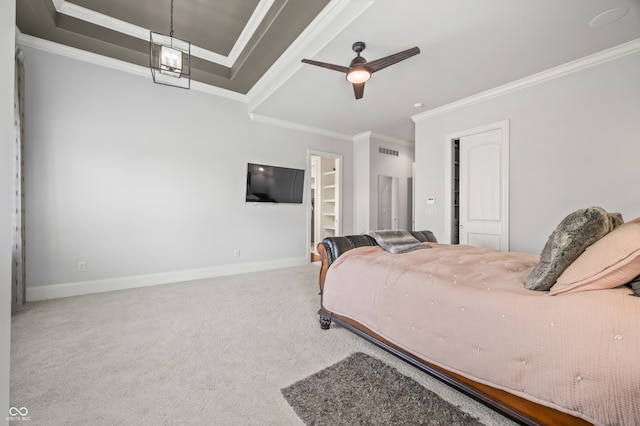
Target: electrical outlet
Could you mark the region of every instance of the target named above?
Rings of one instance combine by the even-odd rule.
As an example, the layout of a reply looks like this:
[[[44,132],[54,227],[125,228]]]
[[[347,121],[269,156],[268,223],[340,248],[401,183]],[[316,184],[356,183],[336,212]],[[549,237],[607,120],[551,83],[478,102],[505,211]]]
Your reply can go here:
[[[239,257],[240,255],[240,249],[236,248],[237,249],[234,249],[233,253],[234,257]]]
[[[77,264],[77,271],[80,272],[85,272],[86,270],[86,261],[79,261]]]

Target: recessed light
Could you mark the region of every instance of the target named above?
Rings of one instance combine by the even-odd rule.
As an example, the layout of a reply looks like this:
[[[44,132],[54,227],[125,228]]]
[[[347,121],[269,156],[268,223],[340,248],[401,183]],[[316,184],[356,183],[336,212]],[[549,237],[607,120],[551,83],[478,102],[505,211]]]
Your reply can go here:
[[[419,102],[417,103],[416,103],[412,106],[416,109],[420,109],[424,108],[424,104]]]
[[[600,14],[595,17],[590,21],[589,26],[594,27],[601,27],[612,23],[624,17],[628,11],[628,9],[620,7],[618,8],[610,9]]]

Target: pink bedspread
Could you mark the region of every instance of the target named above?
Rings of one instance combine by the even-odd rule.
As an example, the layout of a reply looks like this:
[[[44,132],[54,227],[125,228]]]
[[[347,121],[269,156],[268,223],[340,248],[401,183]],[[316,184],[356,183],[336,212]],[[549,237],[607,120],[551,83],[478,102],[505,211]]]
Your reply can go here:
[[[326,310],[355,320],[413,354],[461,375],[598,424],[617,425],[640,425],[640,298],[631,297],[628,287],[555,296],[523,288],[524,279],[539,259],[535,254],[507,253],[467,246],[432,244],[434,248],[393,255],[377,247],[363,247],[350,250],[335,261],[328,270],[323,293],[323,305]]]

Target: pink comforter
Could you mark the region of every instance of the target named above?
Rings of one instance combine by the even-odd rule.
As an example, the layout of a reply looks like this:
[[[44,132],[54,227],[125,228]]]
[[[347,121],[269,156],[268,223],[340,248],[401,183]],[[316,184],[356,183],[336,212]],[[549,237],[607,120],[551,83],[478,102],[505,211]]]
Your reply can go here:
[[[474,380],[495,387],[598,424],[619,425],[640,425],[640,298],[631,297],[629,288],[593,291],[555,296],[523,288],[524,279],[540,258],[535,255],[511,252],[507,253],[461,245],[432,244],[433,248],[396,255],[388,253],[378,247],[363,247],[350,250],[335,261],[328,270],[323,293],[323,305],[326,310],[355,320],[408,351],[435,364]]]

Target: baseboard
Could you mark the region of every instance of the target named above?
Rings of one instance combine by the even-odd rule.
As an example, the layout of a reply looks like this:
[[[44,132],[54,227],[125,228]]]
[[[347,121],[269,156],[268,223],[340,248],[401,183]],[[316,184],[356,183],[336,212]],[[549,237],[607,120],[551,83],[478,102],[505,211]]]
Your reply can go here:
[[[155,274],[141,275],[68,283],[64,283],[32,287],[26,286],[26,302],[31,302],[43,300],[120,290],[201,279],[274,269],[304,265],[309,263],[309,257],[304,257],[280,259],[271,261],[228,265],[197,269]]]

